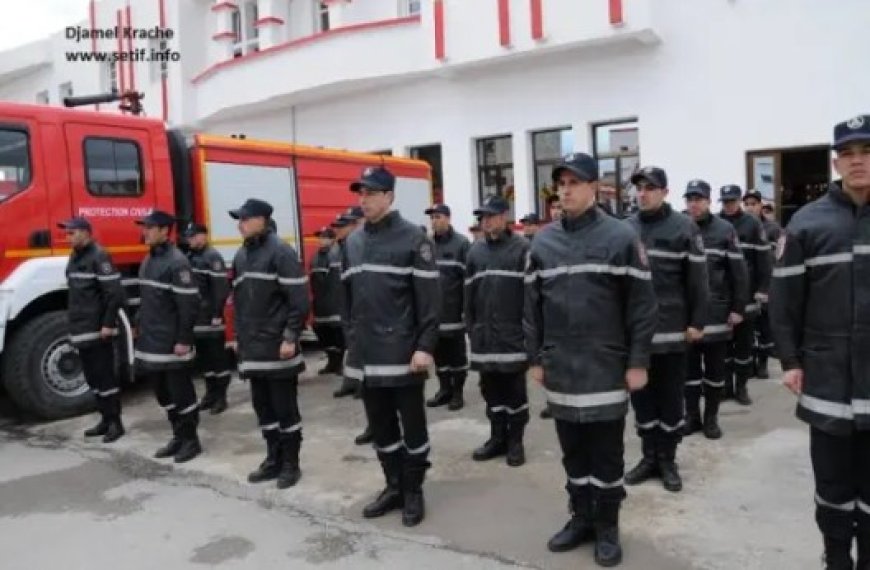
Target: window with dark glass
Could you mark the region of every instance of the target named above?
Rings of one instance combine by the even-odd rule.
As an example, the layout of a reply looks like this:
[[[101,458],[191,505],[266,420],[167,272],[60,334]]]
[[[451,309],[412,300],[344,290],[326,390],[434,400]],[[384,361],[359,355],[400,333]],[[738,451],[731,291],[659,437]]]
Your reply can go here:
[[[514,205],[515,196],[514,189],[514,177],[512,157],[512,139],[509,135],[476,140],[477,150],[479,196],[479,203],[482,204],[491,196],[497,195],[505,198],[511,205],[510,216],[515,216]]]
[[[639,167],[639,135],[638,122],[635,118],[631,120],[606,122],[593,125],[593,156],[597,159],[599,166],[599,173],[601,181],[613,182],[616,188],[618,204],[622,208],[623,212],[632,210],[636,204],[636,192],[630,182],[630,177]]]
[[[139,147],[135,142],[123,140],[98,138],[87,138],[84,144],[84,153],[88,193],[99,196],[138,196],[142,194],[142,171]]]
[[[26,131],[10,128],[0,127],[0,202],[27,188],[31,181],[31,169],[29,153],[29,139]]]
[[[532,133],[532,145],[534,168],[535,194],[535,203],[536,213],[547,216],[547,199],[556,193],[551,177],[552,169],[564,156],[574,151],[574,136],[572,128],[560,128]]]

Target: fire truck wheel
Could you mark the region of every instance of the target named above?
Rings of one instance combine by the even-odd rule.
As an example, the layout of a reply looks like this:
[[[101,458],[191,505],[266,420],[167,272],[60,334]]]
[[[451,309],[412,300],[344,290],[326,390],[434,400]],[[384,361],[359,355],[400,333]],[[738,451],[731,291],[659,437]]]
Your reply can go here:
[[[22,410],[43,419],[56,419],[78,415],[94,408],[93,397],[84,379],[80,360],[77,353],[69,343],[66,315],[64,311],[55,311],[38,316],[21,327],[11,340],[4,358],[3,378],[9,396]]]

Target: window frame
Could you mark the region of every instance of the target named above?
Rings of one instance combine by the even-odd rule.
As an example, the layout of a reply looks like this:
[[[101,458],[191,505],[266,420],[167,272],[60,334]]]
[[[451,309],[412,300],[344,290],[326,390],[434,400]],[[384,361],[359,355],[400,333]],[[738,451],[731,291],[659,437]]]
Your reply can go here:
[[[138,141],[134,139],[121,138],[117,137],[88,136],[82,139],[83,167],[85,178],[85,188],[89,195],[101,198],[140,198],[145,194],[144,179],[144,165],[142,149]],[[132,144],[136,150],[136,154],[138,170],[138,193],[134,194],[110,194],[98,193],[92,190],[91,183],[90,168],[88,159],[87,144],[90,141],[107,141],[114,144],[121,143],[125,143]],[[114,170],[116,179],[113,184],[119,184],[117,177],[117,161],[113,145],[113,152],[112,156],[114,163]]]
[[[541,190],[540,186],[542,181],[538,178],[538,168],[542,166],[555,166],[564,156],[552,159],[543,159],[538,157],[538,152],[536,142],[536,136],[552,133],[562,133],[567,131],[572,133],[572,138],[576,136],[572,125],[567,126],[548,128],[531,131],[530,136],[531,152],[535,201],[535,213],[541,216],[543,211],[548,214],[546,206],[546,198],[540,195]],[[560,146],[561,148],[561,137],[560,139]],[[576,144],[576,140],[572,141]],[[555,187],[553,192],[555,195]],[[560,148],[560,155],[562,154]]]
[[[482,204],[485,200],[483,193],[485,178],[487,169],[494,168],[498,174],[505,169],[510,168],[512,175],[512,179],[509,183],[506,179],[504,186],[500,189],[497,180],[495,184],[496,192],[494,195],[503,197],[509,201],[511,215],[515,217],[515,195],[509,198],[505,194],[505,190],[510,186],[516,187],[515,170],[515,165],[513,153],[513,137],[512,133],[502,134],[477,138],[474,139],[475,147],[475,161],[477,177],[477,192],[478,204]],[[510,163],[497,162],[490,164],[486,163],[485,158],[485,151],[483,147],[488,141],[507,140],[511,150]]]
[[[259,30],[255,23],[259,17],[259,8],[257,0],[245,0],[238,3],[238,4],[232,12],[231,19],[232,32],[236,36],[232,46],[234,58],[241,57],[259,51]],[[251,9],[253,13],[251,18],[248,17],[248,10]],[[252,33],[249,38],[249,31]]]
[[[315,33],[324,33],[330,31],[332,28],[330,14],[330,7],[328,3],[321,0],[314,0],[314,19]]]
[[[636,198],[636,194],[629,180],[621,180],[622,164],[625,159],[636,159],[637,163],[636,168],[641,165],[641,154],[639,134],[640,126],[640,121],[638,117],[629,117],[618,119],[614,119],[590,123],[590,127],[592,155],[601,170],[600,166],[603,162],[612,160],[614,164],[617,187],[617,199],[619,206],[623,211],[632,206]],[[626,152],[614,152],[602,153],[598,147],[598,129],[617,126],[620,125],[633,125],[638,133],[637,147],[634,151]]]
[[[19,183],[18,189],[7,196],[0,198],[0,204],[19,194],[28,190],[33,184],[33,162],[30,150],[31,148],[31,138],[29,128],[25,125],[5,123],[0,122],[0,131],[9,131],[18,132],[24,135],[26,144],[25,148],[26,168],[27,177],[23,184]]]

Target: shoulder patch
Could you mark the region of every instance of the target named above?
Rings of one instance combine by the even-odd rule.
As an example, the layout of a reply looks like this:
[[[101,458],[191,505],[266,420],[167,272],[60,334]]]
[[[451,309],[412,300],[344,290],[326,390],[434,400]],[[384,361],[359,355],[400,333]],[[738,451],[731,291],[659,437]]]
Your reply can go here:
[[[222,271],[223,269],[223,263],[218,259],[216,259],[212,264],[212,269],[216,271]]]
[[[107,261],[105,261],[100,264],[99,268],[101,273],[105,275],[109,275],[109,274],[113,273],[113,268],[111,263]]]
[[[419,248],[419,253],[422,259],[428,263],[431,263],[433,259],[433,254],[432,245],[428,241],[424,240],[421,244]]]
[[[777,261],[781,260],[784,254],[785,249],[787,241],[787,237],[785,232],[782,232],[777,240],[776,247],[776,259]]]
[[[704,251],[705,248],[704,243],[703,237],[700,233],[695,236],[695,243],[696,247],[701,251]]]
[[[182,269],[179,274],[180,281],[184,284],[192,284],[192,276],[190,270],[186,269]]]
[[[641,264],[644,268],[649,268],[649,263],[647,253],[644,245],[640,239],[636,239],[636,247],[638,252],[638,256]]]

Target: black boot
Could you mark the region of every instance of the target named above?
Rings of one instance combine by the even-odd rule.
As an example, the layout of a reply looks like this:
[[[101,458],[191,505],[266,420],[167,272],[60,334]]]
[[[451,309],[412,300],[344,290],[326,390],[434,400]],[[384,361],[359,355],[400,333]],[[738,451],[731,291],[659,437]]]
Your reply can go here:
[[[355,380],[345,377],[344,377],[341,384],[340,388],[333,393],[333,398],[339,398],[349,396],[355,393],[357,388]]]
[[[280,463],[278,439],[278,432],[275,430],[264,431],[267,450],[266,457],[256,470],[250,473],[247,478],[248,482],[253,484],[273,480],[277,478],[280,470]]]
[[[718,415],[720,403],[720,391],[717,389],[707,389],[705,396],[705,406],[703,424],[703,431],[705,438],[713,440],[722,438],[722,432],[718,422]]]
[[[439,385],[439,389],[433,397],[426,402],[426,406],[432,408],[448,405],[452,398],[452,388],[450,375],[446,373],[438,374]]]
[[[402,524],[407,527],[416,526],[422,522],[425,517],[425,504],[422,487],[426,470],[430,464],[426,460],[421,461],[408,456],[405,460],[402,478],[403,500]]]
[[[748,379],[743,373],[736,375],[735,388],[735,393],[734,397],[738,404],[745,406],[751,405],[752,401],[748,393],[747,382],[748,384]]]
[[[228,408],[227,397],[227,392],[230,381],[230,376],[227,374],[217,376],[215,380],[214,400],[210,409],[210,414],[215,415],[221,414]]]
[[[595,549],[594,560],[601,567],[612,567],[620,564],[622,560],[622,549],[619,534],[619,514],[620,504],[616,502],[600,502],[596,505],[595,528]]]
[[[824,554],[823,558],[825,566],[825,570],[854,570],[854,565],[851,555],[851,540],[829,536],[824,537]],[[859,564],[859,570],[864,570],[862,569]]]
[[[459,374],[455,374],[452,379],[452,396],[448,406],[448,410],[453,411],[458,411],[464,407],[464,399],[463,394],[466,377],[464,373]]]
[[[343,356],[340,351],[332,350],[326,351],[327,361],[326,366],[318,371],[318,374],[342,374],[342,362]]]
[[[386,481],[386,486],[381,492],[376,499],[364,507],[363,512],[363,517],[368,518],[376,518],[384,516],[389,512],[396,509],[402,508],[404,504],[404,500],[401,483],[401,454],[395,453],[390,455],[387,459],[382,459],[381,462]]]
[[[856,570],[870,570],[870,528],[864,528],[859,524],[857,531],[858,559]]]
[[[756,378],[761,379],[769,379],[768,362],[768,357],[766,353],[759,351],[756,356]]]
[[[374,439],[373,432],[370,424],[367,424],[364,432],[357,436],[353,442],[357,445],[366,445],[372,443]]]
[[[179,432],[181,440],[181,444],[174,456],[174,463],[184,463],[189,461],[201,454],[202,450],[201,444],[197,434],[198,416],[198,410],[195,410],[187,414],[179,420]]]
[[[89,437],[93,437],[104,436],[107,434],[109,427],[109,420],[105,415],[101,415],[100,421],[96,425],[84,431],[84,436]]]
[[[624,479],[626,485],[636,485],[644,482],[652,478],[660,476],[659,467],[656,458],[656,441],[653,435],[647,435],[642,438],[642,445],[643,457],[635,467],[625,474]]]
[[[506,428],[506,423],[502,417],[490,418],[491,430],[491,435],[489,440],[480,447],[474,450],[472,458],[476,461],[484,461],[492,459],[507,453]]]
[[[216,395],[216,377],[210,375],[205,378],[205,382],[206,390],[204,395],[199,404],[200,410],[210,410],[215,403]]]
[[[174,412],[169,412],[169,413],[172,430],[172,436],[169,442],[155,452],[154,457],[160,459],[172,457],[178,452],[182,444],[180,433],[180,428],[178,420]]]
[[[107,430],[103,438],[103,443],[112,443],[118,440],[125,434],[125,430],[121,421],[120,417],[112,417],[109,421]]]
[[[280,470],[277,477],[277,481],[276,485],[278,489],[285,489],[296,485],[300,479],[302,475],[299,464],[299,455],[301,443],[301,434],[298,432],[288,434],[284,433],[280,434],[279,442]]]
[[[733,360],[729,362],[727,360],[724,368],[724,378],[725,382],[721,396],[722,401],[734,399],[735,393],[735,376]]]
[[[571,518],[560,531],[555,534],[548,542],[547,547],[552,552],[565,552],[576,548],[585,542],[594,539],[594,529],[592,517],[592,505],[591,496],[588,486],[582,487],[574,487],[570,485],[566,487],[570,496],[569,503]]]
[[[674,442],[669,450],[658,454],[658,465],[661,476],[663,487],[670,492],[679,492],[682,488],[682,480],[679,474],[678,468],[675,462],[676,445]]]
[[[507,441],[506,464],[512,467],[519,467],[525,463],[525,457],[523,439],[525,423],[516,422],[512,422],[507,425]]]
[[[701,388],[688,387],[686,391],[685,401],[686,409],[686,420],[681,432],[682,436],[687,437],[699,432],[703,429],[703,424],[701,420],[700,405],[700,392]]]

